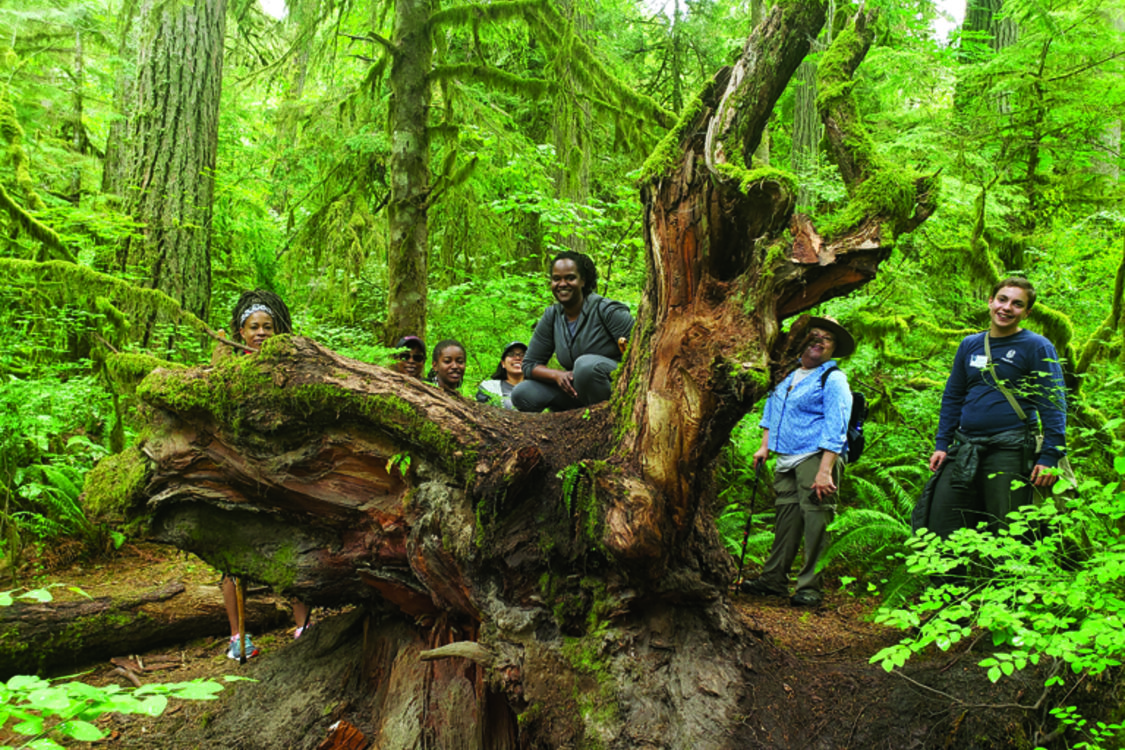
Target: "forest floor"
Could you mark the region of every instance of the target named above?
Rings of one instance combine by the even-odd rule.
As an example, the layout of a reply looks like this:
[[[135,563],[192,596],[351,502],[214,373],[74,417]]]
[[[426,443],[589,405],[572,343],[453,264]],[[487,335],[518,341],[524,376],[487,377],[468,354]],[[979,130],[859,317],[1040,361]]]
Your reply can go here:
[[[135,655],[121,654],[135,662],[162,666],[158,671],[140,673],[141,682],[181,682],[205,678],[225,684],[216,701],[171,701],[162,717],[108,714],[95,723],[109,734],[95,745],[110,748],[236,748],[244,745],[237,737],[216,737],[212,721],[219,726],[238,726],[237,716],[248,716],[266,705],[282,709],[293,727],[318,725],[319,736],[292,737],[292,747],[316,747],[327,734],[328,719],[343,717],[348,707],[332,697],[341,680],[350,683],[354,680],[353,660],[360,613],[316,611],[311,632],[295,642],[292,626],[251,634],[262,654],[243,665],[226,657],[227,623],[218,620],[212,630],[179,647]],[[843,672],[856,682],[856,694],[883,671],[868,665],[871,655],[900,638],[900,633],[873,623],[870,616],[878,604],[876,598],[833,592],[818,609],[793,608],[785,599],[735,595],[734,604],[748,628],[781,653],[786,663],[799,666],[798,687],[835,682]],[[123,552],[102,563],[72,565],[40,575],[39,580],[79,587],[92,596],[140,593],[173,580],[218,583],[218,572],[191,555],[153,545],[129,545]],[[990,685],[974,666],[977,658],[960,659],[958,655],[948,654],[920,661],[932,663],[922,669],[943,673],[956,663],[964,676],[958,697],[967,702],[991,703]],[[108,661],[86,665],[79,679],[95,685],[117,684],[127,688],[133,684]],[[825,702],[816,713],[826,721],[860,722],[860,716],[836,716],[843,708],[825,694]],[[54,589],[57,600],[74,596],[62,587]],[[293,663],[299,664],[307,658],[307,671],[294,673]],[[255,681],[225,681],[226,676],[248,677]],[[794,698],[793,687],[782,686]]]

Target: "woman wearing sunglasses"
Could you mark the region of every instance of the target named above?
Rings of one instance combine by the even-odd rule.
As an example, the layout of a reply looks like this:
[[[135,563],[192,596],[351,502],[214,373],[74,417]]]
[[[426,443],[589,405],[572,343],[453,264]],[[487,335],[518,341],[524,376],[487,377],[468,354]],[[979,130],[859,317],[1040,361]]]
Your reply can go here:
[[[393,369],[402,374],[415,378],[421,379],[423,367],[426,360],[426,352],[425,345],[422,339],[416,336],[405,336],[396,343],[394,348],[402,350],[394,355],[395,361]]]

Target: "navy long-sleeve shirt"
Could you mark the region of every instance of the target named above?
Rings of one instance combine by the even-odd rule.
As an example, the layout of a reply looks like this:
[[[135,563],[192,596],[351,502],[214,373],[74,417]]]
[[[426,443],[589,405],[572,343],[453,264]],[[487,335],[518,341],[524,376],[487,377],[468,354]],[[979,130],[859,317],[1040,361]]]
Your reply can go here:
[[[1040,421],[1044,434],[1044,447],[1038,463],[1048,467],[1054,467],[1065,451],[1066,406],[1064,381],[1056,350],[1048,339],[1023,328],[1011,337],[990,338],[990,347],[997,374],[1014,396],[1030,422]],[[1024,424],[996,385],[993,375],[987,370],[984,343],[985,331],[963,339],[956,353],[951,374],[944,390],[935,449],[946,452],[957,429],[968,435],[981,437],[1019,428]]]

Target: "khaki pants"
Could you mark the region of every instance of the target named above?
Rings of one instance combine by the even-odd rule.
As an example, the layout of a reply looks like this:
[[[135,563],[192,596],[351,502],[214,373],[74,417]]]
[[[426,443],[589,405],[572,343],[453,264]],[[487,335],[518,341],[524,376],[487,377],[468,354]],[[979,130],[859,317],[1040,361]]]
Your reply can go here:
[[[805,549],[804,562],[797,576],[797,591],[810,590],[822,593],[822,574],[816,572],[816,567],[829,542],[827,527],[834,519],[836,493],[819,501],[811,488],[821,462],[822,452],[818,452],[789,471],[775,474],[774,486],[777,493],[775,531],[772,548],[759,579],[771,588],[788,591],[788,575],[803,540]],[[841,463],[838,459],[833,468],[833,479],[839,487]]]

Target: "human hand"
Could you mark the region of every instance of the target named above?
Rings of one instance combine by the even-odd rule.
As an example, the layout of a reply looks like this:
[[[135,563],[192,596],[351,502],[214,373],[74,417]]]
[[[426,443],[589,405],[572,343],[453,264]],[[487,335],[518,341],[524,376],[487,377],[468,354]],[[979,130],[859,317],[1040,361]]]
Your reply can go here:
[[[759,469],[764,464],[768,457],[768,448],[762,445],[753,455],[753,465],[755,469]]]
[[[945,462],[947,455],[947,451],[937,450],[931,455],[929,462],[929,467],[932,472],[936,472]]]
[[[836,492],[837,487],[832,478],[830,470],[826,470],[822,468],[817,474],[811,487],[819,502],[820,501]]]
[[[1041,464],[1036,464],[1033,468],[1030,477],[1031,484],[1036,487],[1045,488],[1050,487],[1056,482],[1058,478],[1056,469],[1047,467]]]
[[[555,377],[555,382],[563,392],[572,397],[577,399],[578,395],[573,383],[574,376],[572,371],[558,371]]]

